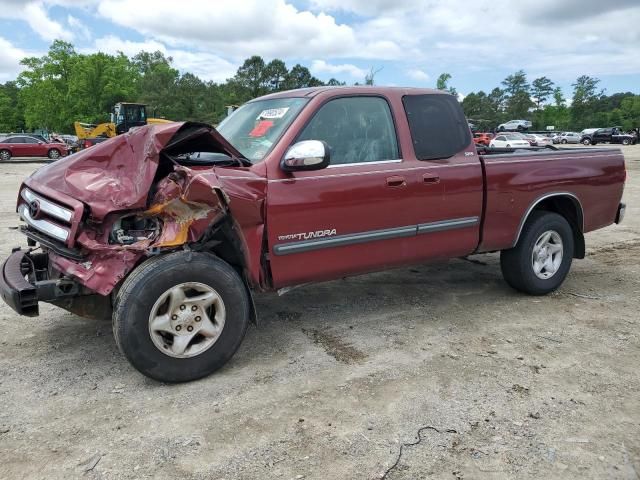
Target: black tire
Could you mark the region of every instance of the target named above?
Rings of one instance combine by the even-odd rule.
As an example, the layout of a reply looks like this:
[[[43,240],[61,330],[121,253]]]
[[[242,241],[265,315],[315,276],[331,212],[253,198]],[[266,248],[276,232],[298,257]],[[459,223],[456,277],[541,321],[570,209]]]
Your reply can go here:
[[[57,149],[53,148],[48,151],[48,158],[54,160],[55,160],[61,157],[61,152]]]
[[[507,143],[506,148],[511,148],[511,146],[512,145],[508,144]]]
[[[545,211],[535,211],[530,216],[524,226],[517,244],[514,248],[502,251],[500,257],[501,268],[504,279],[512,288],[531,295],[545,295],[557,289],[564,281],[571,266],[574,250],[574,239],[571,227],[567,220],[559,214]],[[536,275],[533,266],[533,251],[536,243],[548,230],[558,234],[562,242],[562,258],[557,270],[549,278],[543,279]]]
[[[520,125],[518,125],[516,129],[519,132],[523,131],[524,129],[525,128]]]
[[[502,132],[506,130],[505,129],[504,126],[500,126],[498,129],[498,131]]]
[[[6,161],[10,160],[12,156],[10,151],[5,149],[1,150],[0,151],[0,160],[2,161]]]
[[[562,139],[561,142],[562,144],[566,144],[569,142],[565,139]]]
[[[622,144],[624,145],[628,145],[630,144],[630,140],[628,139],[623,139]]]
[[[117,296],[113,319],[113,330],[118,347],[133,366],[144,375],[159,381],[173,383],[191,381],[207,376],[225,365],[238,349],[246,333],[250,316],[250,302],[249,293],[238,273],[228,264],[219,258],[206,253],[178,252],[148,260],[135,269],[124,282]],[[209,348],[189,358],[177,358],[161,351],[155,344],[150,332],[150,315],[155,303],[170,289],[186,282],[197,282],[213,289],[222,299],[225,312],[225,321],[219,336]]]
[[[590,145],[591,143],[590,139],[586,138],[582,140],[582,143],[585,145]]]

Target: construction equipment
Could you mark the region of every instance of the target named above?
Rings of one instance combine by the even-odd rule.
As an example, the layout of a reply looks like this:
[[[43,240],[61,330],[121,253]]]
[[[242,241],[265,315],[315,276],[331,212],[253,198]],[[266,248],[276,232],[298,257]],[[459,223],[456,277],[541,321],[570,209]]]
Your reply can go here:
[[[146,111],[146,105],[135,103],[120,102],[114,105],[110,120],[112,121],[99,124],[91,124],[79,122],[74,122],[74,126],[75,132],[79,139],[106,137],[109,138],[127,132],[132,128],[149,124],[170,123],[169,120],[158,118],[147,118]]]

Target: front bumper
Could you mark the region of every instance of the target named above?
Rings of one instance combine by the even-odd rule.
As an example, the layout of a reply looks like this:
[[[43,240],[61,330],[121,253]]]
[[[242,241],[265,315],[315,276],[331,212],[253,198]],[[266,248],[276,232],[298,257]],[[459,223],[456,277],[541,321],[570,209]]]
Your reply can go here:
[[[38,301],[38,295],[36,286],[28,282],[25,278],[25,270],[28,266],[24,263],[29,261],[24,252],[19,249],[15,249],[10,256],[3,262],[0,280],[0,293],[4,301],[19,314],[27,316],[36,316],[39,314]]]
[[[54,303],[65,298],[74,297],[80,295],[80,285],[66,278],[48,279],[48,255],[44,253],[33,254],[28,251],[22,251],[19,247],[13,249],[12,253],[2,264],[0,275],[0,294],[5,302],[18,313],[25,316],[39,316],[38,302],[42,301]]]

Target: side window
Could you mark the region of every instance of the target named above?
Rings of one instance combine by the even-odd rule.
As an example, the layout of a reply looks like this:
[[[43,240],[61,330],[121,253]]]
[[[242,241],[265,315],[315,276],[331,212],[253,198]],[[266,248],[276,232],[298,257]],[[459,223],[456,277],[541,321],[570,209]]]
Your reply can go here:
[[[506,141],[506,137],[502,136],[498,136],[496,139],[496,140],[501,141]]]
[[[6,143],[20,144],[24,143],[24,141],[23,137],[11,137],[6,140]]]
[[[37,144],[38,142],[39,141],[35,138],[31,137],[23,137],[24,143],[31,144]]]
[[[427,94],[423,95],[408,95],[402,98],[408,120],[416,157],[420,160],[440,159],[450,157],[466,148],[470,142],[470,132],[462,108],[459,103],[453,96],[440,94]]]
[[[347,164],[399,159],[399,154],[394,125],[389,106],[384,98],[376,97],[346,97],[331,100],[322,106],[307,125],[299,136],[297,141],[308,140],[322,140],[330,146],[330,164]]]

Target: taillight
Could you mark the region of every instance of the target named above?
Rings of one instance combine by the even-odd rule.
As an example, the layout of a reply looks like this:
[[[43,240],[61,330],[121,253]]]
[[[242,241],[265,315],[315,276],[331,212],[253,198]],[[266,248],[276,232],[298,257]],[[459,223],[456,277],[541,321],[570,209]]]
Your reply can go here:
[[[87,140],[85,140],[84,144],[84,148],[88,148],[91,147],[91,142],[90,142]]]

